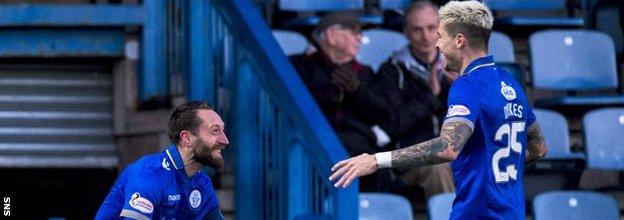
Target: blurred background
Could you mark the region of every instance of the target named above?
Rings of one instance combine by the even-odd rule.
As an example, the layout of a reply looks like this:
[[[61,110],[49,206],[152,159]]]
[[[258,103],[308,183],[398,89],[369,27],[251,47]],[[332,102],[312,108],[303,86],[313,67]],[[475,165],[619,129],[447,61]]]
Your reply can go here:
[[[411,0],[4,0],[0,0],[0,196],[11,198],[4,205],[4,217],[9,203],[10,217],[18,219],[91,219],[121,170],[139,157],[162,150],[169,144],[166,132],[168,117],[173,107],[185,100],[207,100],[215,106],[224,118],[231,145],[224,150],[226,166],[218,170],[206,169],[213,178],[226,219],[354,219],[367,216],[396,220],[402,211],[389,212],[381,201],[391,201],[395,198],[378,198],[368,193],[359,196],[357,183],[346,189],[335,190],[327,179],[331,165],[347,157],[347,153],[286,56],[315,50],[309,35],[323,14],[338,11],[356,12],[364,25],[358,61],[376,69],[395,51],[408,44],[402,33],[402,17]],[[495,12],[495,33],[490,41],[490,52],[525,88],[542,124],[550,150],[547,159],[527,168],[526,182],[527,212],[530,218],[539,219],[538,211],[545,206],[535,198],[553,191],[568,192],[563,199],[549,204],[558,204],[561,211],[584,203],[585,193],[597,193],[606,204],[597,210],[620,218],[623,209],[624,129],[622,54],[624,46],[622,0],[486,0],[486,4]],[[421,200],[424,210],[399,197],[400,204],[413,219],[438,218],[436,207],[441,207],[442,217],[448,210],[448,199],[439,204]],[[440,5],[447,1],[432,1]]]

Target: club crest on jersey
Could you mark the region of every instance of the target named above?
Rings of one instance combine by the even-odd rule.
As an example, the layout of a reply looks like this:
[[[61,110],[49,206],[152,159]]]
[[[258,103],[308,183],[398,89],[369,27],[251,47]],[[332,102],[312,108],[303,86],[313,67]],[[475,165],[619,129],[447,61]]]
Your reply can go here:
[[[167,162],[167,158],[163,158],[162,162],[161,164],[164,169],[168,171],[170,170],[170,165],[168,161]]]
[[[200,206],[201,202],[201,192],[200,194],[199,190],[194,190],[190,193],[189,200],[190,206],[193,208],[198,208]]]
[[[446,117],[458,116],[462,116],[469,115],[470,113],[470,111],[466,106],[462,105],[451,105],[447,113]]]
[[[501,82],[501,92],[503,96],[504,96],[506,100],[510,101],[516,99],[516,92],[513,87],[509,86],[502,81]]]
[[[131,195],[131,200],[130,198],[129,204],[131,207],[136,209],[144,213],[149,214],[153,212],[154,208],[152,203],[147,199],[143,197],[137,192],[135,192],[135,193]]]

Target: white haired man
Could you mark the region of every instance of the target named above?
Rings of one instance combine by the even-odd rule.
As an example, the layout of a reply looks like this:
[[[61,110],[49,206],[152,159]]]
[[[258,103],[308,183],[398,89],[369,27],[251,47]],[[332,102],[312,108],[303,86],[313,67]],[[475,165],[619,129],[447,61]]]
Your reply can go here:
[[[439,137],[402,149],[370,155],[364,154],[337,163],[332,169],[330,180],[337,180],[335,187],[346,187],[357,177],[367,175],[381,168],[410,167],[437,164],[451,161],[456,191],[456,198],[454,202],[450,219],[525,219],[525,208],[523,182],[524,165],[544,157],[547,151],[542,133],[525,95],[520,86],[509,73],[499,68],[494,64],[492,56],[487,56],[489,37],[493,22],[492,14],[486,6],[476,1],[451,1],[439,10],[440,20],[437,45],[447,60],[447,68],[452,71],[461,71],[461,75],[452,85],[448,100],[448,110]]]

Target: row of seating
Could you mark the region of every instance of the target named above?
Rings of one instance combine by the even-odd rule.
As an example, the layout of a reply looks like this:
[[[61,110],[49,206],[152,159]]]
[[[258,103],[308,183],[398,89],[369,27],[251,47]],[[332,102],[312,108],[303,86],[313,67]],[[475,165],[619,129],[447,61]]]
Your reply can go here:
[[[408,44],[408,41],[403,34],[395,31],[382,29],[369,29],[362,32],[362,43],[358,57],[358,61],[364,64],[370,65],[376,71],[384,61],[389,58],[392,53]],[[310,46],[307,39],[301,34],[297,32],[285,30],[272,30],[273,34],[281,48],[287,56],[306,52]],[[511,40],[506,34],[499,32],[493,32],[490,39],[490,54],[494,55],[496,62],[505,63],[515,63],[514,47]]]
[[[538,194],[532,204],[533,215],[533,219],[538,220],[562,220],[589,219],[616,220],[620,219],[619,208],[616,200],[612,197],[608,195],[591,191],[552,191]],[[428,202],[428,212],[429,220],[445,220],[449,219],[453,201],[455,197],[455,193],[446,193],[433,196]],[[368,195],[360,196],[360,200],[372,197],[378,198],[383,196],[387,200],[393,200],[400,201],[405,199],[403,197],[387,194],[378,194],[376,195]],[[403,212],[411,212],[411,210],[406,210]]]
[[[561,114],[554,111],[539,109],[534,110],[537,120],[540,124],[544,133],[544,137],[549,148],[548,153],[545,159],[585,159],[587,163],[586,168],[606,170],[624,171],[624,108],[604,108],[590,111],[583,116],[583,127],[585,154],[578,152],[571,152],[570,145],[567,121]]]
[[[558,28],[575,29],[584,28],[596,30],[606,33],[613,38],[618,58],[622,55],[624,48],[624,31],[622,30],[620,0],[516,0],[512,1],[506,0],[483,0],[484,3],[490,7],[496,16],[495,25],[495,30],[522,35],[538,30]],[[278,5],[276,13],[298,13],[306,16],[280,22],[276,27],[294,30],[306,30],[303,26],[308,28],[317,24],[320,19],[319,15],[333,11],[365,11],[369,13],[359,17],[361,21],[372,26],[387,28],[400,31],[404,11],[413,0],[325,0],[321,1],[299,0],[278,0]],[[432,0],[438,4],[444,4],[447,0]]]
[[[356,0],[328,0],[320,1],[298,0],[279,0],[277,5],[280,11],[302,13],[322,13],[330,11],[359,10],[365,10],[366,5],[373,5],[374,1]],[[504,17],[496,22],[497,24],[515,26],[534,26],[574,28],[585,26],[585,19],[572,16],[529,17],[524,17],[510,16]],[[491,8],[495,12],[513,10],[539,10],[543,11],[568,10],[567,0],[517,0],[513,1],[503,0],[484,0],[483,2]],[[381,11],[398,10],[407,8],[412,1],[410,0],[378,0],[375,9]],[[315,25],[319,19],[317,15],[294,19],[287,22],[284,26]],[[361,20],[366,23],[379,24],[385,21],[382,16],[362,16]],[[445,1],[437,1],[442,4]],[[583,4],[588,0],[583,0]]]

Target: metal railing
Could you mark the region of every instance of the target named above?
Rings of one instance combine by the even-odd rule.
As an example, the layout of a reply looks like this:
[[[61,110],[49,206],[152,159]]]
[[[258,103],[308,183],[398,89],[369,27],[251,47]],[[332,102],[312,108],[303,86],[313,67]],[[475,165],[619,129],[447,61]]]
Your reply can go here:
[[[225,112],[236,160],[235,183],[235,215],[237,219],[291,219],[303,215],[314,215],[327,216],[333,219],[356,219],[358,207],[358,182],[345,189],[335,189],[328,180],[331,165],[347,156],[347,154],[303,83],[273,37],[267,25],[252,2],[248,0],[210,1],[197,0],[192,2],[190,31],[192,36],[190,50],[191,68],[188,99],[204,99],[217,103]],[[207,27],[208,33],[201,30]]]

